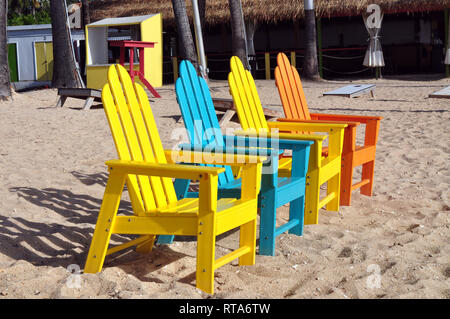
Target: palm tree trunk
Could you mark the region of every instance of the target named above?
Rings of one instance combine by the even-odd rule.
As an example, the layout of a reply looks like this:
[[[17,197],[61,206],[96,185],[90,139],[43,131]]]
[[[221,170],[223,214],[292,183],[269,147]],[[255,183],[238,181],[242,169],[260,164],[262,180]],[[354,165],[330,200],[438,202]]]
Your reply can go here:
[[[90,24],[90,18],[89,1],[87,0],[82,0],[82,12],[83,26],[83,30],[85,25]]]
[[[52,26],[53,49],[54,63],[52,83],[52,86],[56,88],[64,88],[68,87],[73,88],[83,87],[82,86],[75,63],[75,59],[73,53],[69,27],[67,24],[66,7],[64,1],[66,0],[50,0],[50,11]]]
[[[0,100],[8,100],[11,96],[11,92],[10,75],[8,61],[7,38],[7,34],[6,30],[7,24],[7,7],[8,3],[7,0],[0,0]]]
[[[305,55],[303,68],[302,77],[307,78],[311,80],[316,80],[320,79],[318,68],[317,49],[316,31],[315,14],[313,0],[304,0],[305,8],[305,35],[306,39],[305,48]]]
[[[182,58],[190,61],[198,71],[199,70],[197,57],[193,39],[189,21],[187,14],[185,0],[172,0],[172,5],[174,12],[175,19],[179,37],[180,47],[179,54]]]
[[[239,57],[243,64],[245,69],[249,70],[248,58],[247,53],[246,46],[245,29],[245,25],[243,19],[243,14],[242,9],[241,0],[229,0],[230,13],[231,17],[232,41],[232,52],[233,56]]]

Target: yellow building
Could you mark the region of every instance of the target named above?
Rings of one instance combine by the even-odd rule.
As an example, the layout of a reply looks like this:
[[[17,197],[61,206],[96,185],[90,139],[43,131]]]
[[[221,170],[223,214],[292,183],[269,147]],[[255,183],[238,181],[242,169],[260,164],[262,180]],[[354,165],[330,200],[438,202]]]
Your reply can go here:
[[[119,62],[119,48],[113,47],[109,45],[109,41],[118,40],[131,40],[149,42],[155,42],[154,48],[145,48],[144,53],[145,66],[144,73],[145,79],[154,87],[162,87],[162,69],[163,65],[162,42],[162,17],[160,13],[142,16],[114,18],[108,18],[86,25],[86,66],[87,88],[102,89],[103,85],[107,82],[107,69],[111,64]],[[134,67],[138,70],[139,64],[137,54],[135,54]],[[124,67],[129,68],[129,64],[127,62]],[[124,60],[128,61],[128,57]]]

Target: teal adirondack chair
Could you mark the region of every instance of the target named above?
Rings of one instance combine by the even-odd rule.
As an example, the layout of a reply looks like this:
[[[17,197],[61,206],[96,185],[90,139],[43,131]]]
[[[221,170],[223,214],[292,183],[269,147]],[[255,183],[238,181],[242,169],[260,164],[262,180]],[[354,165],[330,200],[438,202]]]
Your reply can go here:
[[[175,86],[177,99],[189,137],[190,144],[180,145],[182,149],[198,150],[207,148],[214,151],[233,152],[258,155],[262,153],[270,159],[264,166],[259,197],[260,218],[259,255],[275,255],[275,238],[286,231],[301,236],[303,232],[304,206],[306,171],[307,173],[310,146],[313,142],[296,140],[276,140],[222,135],[208,86],[204,79],[198,76],[192,64],[185,60],[180,63],[179,71],[180,75]],[[225,166],[225,171],[219,175],[219,182],[218,197],[239,197],[241,190],[241,180],[234,177],[232,170],[229,166]],[[292,149],[292,173],[290,177],[278,178],[278,160],[281,150]],[[199,196],[197,192],[188,192],[189,180],[175,180],[176,190],[178,198]],[[289,222],[276,228],[276,209],[290,202]],[[159,236],[158,243],[169,243],[173,240],[173,236]]]

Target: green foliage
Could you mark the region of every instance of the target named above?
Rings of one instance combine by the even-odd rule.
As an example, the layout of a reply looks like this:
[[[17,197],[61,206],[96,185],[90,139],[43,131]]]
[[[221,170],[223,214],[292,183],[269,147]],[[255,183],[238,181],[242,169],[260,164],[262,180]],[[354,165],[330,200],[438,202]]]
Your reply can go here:
[[[51,24],[50,11],[50,5],[49,0],[8,0],[8,25],[12,26],[17,25],[45,24]]]

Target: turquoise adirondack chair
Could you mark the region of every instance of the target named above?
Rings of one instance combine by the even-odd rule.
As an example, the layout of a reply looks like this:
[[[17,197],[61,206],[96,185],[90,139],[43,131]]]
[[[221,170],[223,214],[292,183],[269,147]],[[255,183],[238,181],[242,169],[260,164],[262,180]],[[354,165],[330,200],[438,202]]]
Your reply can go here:
[[[260,220],[259,255],[275,255],[275,238],[286,231],[301,236],[303,232],[304,206],[306,171],[307,173],[310,146],[313,142],[296,140],[281,140],[232,136],[227,136],[222,134],[208,86],[205,80],[198,76],[192,64],[185,60],[180,63],[179,71],[180,75],[175,86],[177,99],[189,137],[190,144],[180,145],[182,149],[198,150],[207,148],[214,151],[233,152],[257,155],[262,153],[270,158],[263,169],[261,189],[259,196]],[[234,176],[230,166],[225,166],[225,171],[219,175],[218,197],[238,198],[241,193],[241,180]],[[292,149],[292,173],[290,177],[278,178],[278,160],[281,150]],[[188,192],[189,180],[175,180],[176,190],[178,198],[199,196],[197,192]],[[276,227],[276,209],[290,202],[289,221],[283,225]],[[169,243],[173,240],[173,236],[159,236],[158,243]]]

